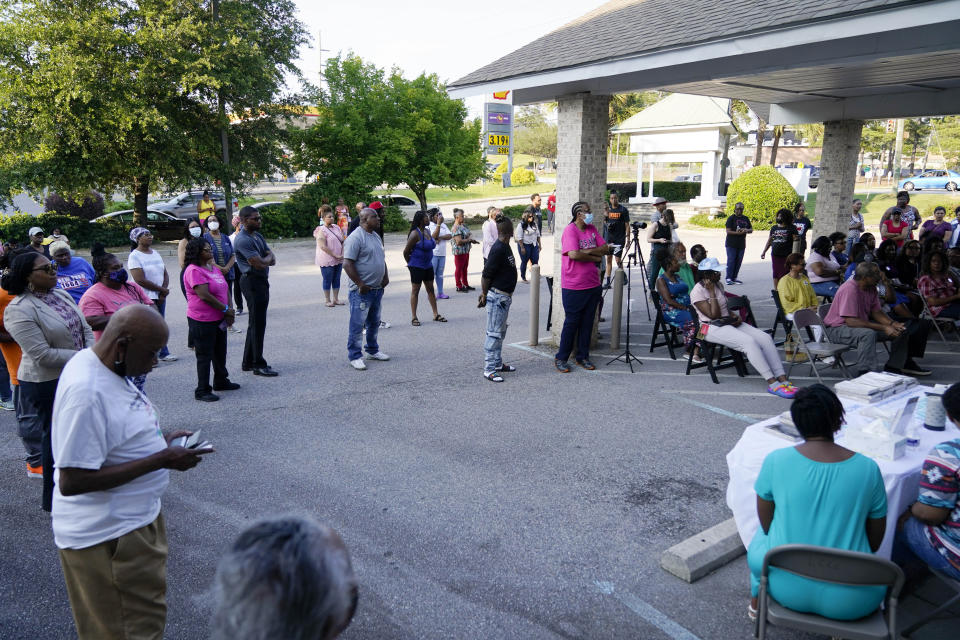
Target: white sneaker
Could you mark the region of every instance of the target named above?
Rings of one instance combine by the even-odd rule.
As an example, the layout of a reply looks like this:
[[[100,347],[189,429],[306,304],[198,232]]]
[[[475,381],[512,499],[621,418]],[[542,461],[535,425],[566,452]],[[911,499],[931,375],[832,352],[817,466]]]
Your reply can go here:
[[[243,332],[243,329],[238,328],[236,325],[232,325],[228,330],[229,333],[237,334]]]
[[[173,362],[178,360],[177,356],[176,356],[172,354],[169,354],[161,358],[158,359],[165,362]]]
[[[367,367],[362,358],[358,358],[350,361],[350,365],[357,370],[366,370]]]
[[[380,324],[380,328],[383,329],[388,329],[392,326],[389,322],[381,320]]]
[[[372,354],[367,353],[364,357],[368,360],[386,361],[390,360],[390,355],[386,354],[381,351],[376,352],[378,353]]]

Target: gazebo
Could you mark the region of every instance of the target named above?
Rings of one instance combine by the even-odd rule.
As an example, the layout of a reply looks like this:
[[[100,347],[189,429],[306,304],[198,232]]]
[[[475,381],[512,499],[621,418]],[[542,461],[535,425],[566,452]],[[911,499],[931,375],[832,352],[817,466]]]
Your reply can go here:
[[[610,130],[615,134],[626,134],[630,136],[630,151],[638,154],[637,185],[644,181],[644,165],[649,162],[649,188],[646,197],[637,196],[631,202],[651,202],[654,196],[653,164],[658,162],[701,163],[701,193],[689,203],[698,207],[720,207],[724,199],[719,194],[719,185],[723,179],[721,160],[730,136],[736,133],[729,112],[730,99],[684,94],[672,94],[629,118]]]

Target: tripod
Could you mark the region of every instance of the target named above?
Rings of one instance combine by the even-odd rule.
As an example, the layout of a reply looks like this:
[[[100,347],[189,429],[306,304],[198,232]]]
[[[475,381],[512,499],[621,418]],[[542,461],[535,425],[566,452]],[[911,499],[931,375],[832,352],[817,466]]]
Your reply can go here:
[[[625,352],[607,362],[607,366],[617,361],[624,361],[629,367],[632,374],[634,372],[633,361],[641,365],[643,364],[639,358],[632,354],[631,349],[630,337],[631,291],[632,271],[628,260],[627,277],[627,294],[626,301],[627,305],[626,324],[626,343]],[[637,232],[635,229],[634,234],[633,242],[636,252],[639,257],[642,275],[646,273],[637,238]],[[644,289],[646,292],[646,285],[644,281]],[[649,303],[647,309],[649,318]],[[629,260],[633,259],[632,255]]]
[[[645,303],[648,321],[652,321],[649,303],[649,293],[647,287],[648,275],[639,240],[638,238],[640,227],[634,227],[632,236],[624,250],[629,248],[630,252],[626,261],[627,265],[628,283],[628,319],[629,317],[629,293],[630,271],[634,264],[639,264],[641,272]]]

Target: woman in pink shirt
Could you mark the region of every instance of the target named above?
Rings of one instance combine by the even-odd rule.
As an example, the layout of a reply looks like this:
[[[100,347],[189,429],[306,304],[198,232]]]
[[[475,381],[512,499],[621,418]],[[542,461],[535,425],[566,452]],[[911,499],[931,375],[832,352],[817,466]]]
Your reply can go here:
[[[321,268],[323,280],[322,285],[326,306],[345,305],[339,299],[343,258],[344,233],[335,222],[335,215],[329,205],[322,205],[320,209],[322,224],[317,226],[313,233],[316,240],[315,264]],[[331,302],[331,289],[334,294]]]
[[[605,255],[612,253],[612,245],[605,244],[602,236],[592,224],[593,216],[588,203],[581,201],[572,206],[572,221],[563,229],[561,242],[562,256],[561,280],[562,302],[565,316],[558,351],[555,356],[555,367],[562,373],[570,372],[569,358],[574,346],[574,336],[577,336],[576,362],[588,371],[596,368],[589,359],[589,348],[596,310],[601,296],[599,265]]]
[[[198,382],[195,391],[195,399],[205,402],[218,401],[219,397],[213,391],[240,389],[240,385],[230,381],[228,372],[225,365],[227,348],[227,330],[234,322],[235,312],[229,301],[227,280],[219,269],[212,263],[212,251],[210,246],[202,237],[189,240],[185,250],[185,263],[184,280],[186,288],[188,324],[195,348]],[[214,382],[211,389],[209,378],[211,363],[214,371]]]

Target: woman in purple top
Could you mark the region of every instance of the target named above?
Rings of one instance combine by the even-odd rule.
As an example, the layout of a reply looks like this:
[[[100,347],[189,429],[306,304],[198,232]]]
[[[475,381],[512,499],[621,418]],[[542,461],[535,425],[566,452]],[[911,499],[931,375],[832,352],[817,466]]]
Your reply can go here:
[[[434,289],[434,272],[432,267],[433,253],[436,243],[433,237],[426,231],[426,227],[429,222],[428,214],[424,211],[418,211],[414,216],[403,253],[411,278],[412,288],[410,300],[413,326],[421,326],[417,316],[417,307],[420,288],[422,283],[427,292],[428,299],[434,315],[433,319],[437,322],[448,322],[445,318],[439,314]]]
[[[220,400],[213,390],[238,390],[241,385],[231,382],[225,365],[227,348],[226,330],[234,323],[235,313],[229,301],[228,283],[224,275],[216,265],[212,264],[213,252],[209,243],[203,238],[193,238],[186,244],[184,279],[186,289],[188,324],[195,348],[198,381],[194,396],[199,401],[210,402]],[[211,362],[214,370],[214,383],[212,389],[209,380]]]
[[[944,220],[946,213],[945,207],[941,206],[937,206],[933,213],[934,219],[925,221],[921,226],[919,232],[919,240],[924,243],[931,237],[937,237],[941,238],[945,246],[949,246],[949,242],[952,234],[952,225]]]

